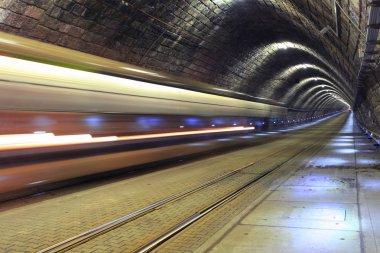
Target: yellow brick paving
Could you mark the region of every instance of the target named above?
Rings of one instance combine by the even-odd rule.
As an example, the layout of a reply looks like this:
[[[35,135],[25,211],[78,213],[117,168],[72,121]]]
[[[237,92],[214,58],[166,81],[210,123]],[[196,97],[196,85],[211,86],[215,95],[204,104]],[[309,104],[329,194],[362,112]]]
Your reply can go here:
[[[248,172],[235,175],[221,182],[206,188],[178,201],[167,205],[160,209],[146,215],[142,218],[129,223],[110,232],[96,238],[69,251],[71,252],[84,252],[102,248],[104,250],[106,244],[108,252],[132,252],[145,243],[156,238],[159,235],[164,233],[187,218],[199,211],[207,207],[246,183],[252,179],[251,173],[270,169],[281,164],[298,153],[305,148],[317,140],[309,138],[302,141],[302,144],[295,146],[273,157],[266,159],[266,162],[260,162],[248,168]],[[182,247],[178,248],[178,244],[172,251],[189,251],[196,245],[209,235],[210,230],[208,229],[206,234],[201,234],[197,236],[190,236],[186,242]],[[310,156],[310,151],[294,162],[293,167],[295,167],[305,160],[305,158]],[[314,137],[319,136],[323,131],[318,131]],[[210,224],[209,228],[216,227],[215,224]],[[322,145],[316,145],[319,149]],[[273,179],[279,175],[274,175]]]
[[[250,152],[246,149],[245,152],[234,152],[229,155],[239,154],[233,162],[226,160],[221,156],[175,167],[176,168],[156,172],[136,178],[129,179],[76,192],[62,193],[59,197],[48,199],[41,197],[39,202],[29,204],[30,200],[24,200],[25,204],[21,203],[9,203],[0,207],[4,210],[0,212],[0,226],[7,229],[0,234],[0,251],[6,251],[15,250],[15,252],[25,251],[43,248],[97,226],[143,207],[154,202],[202,183],[224,173],[238,168],[247,164],[247,156],[252,160],[257,160],[266,155],[265,151],[257,154],[255,158],[250,157]],[[218,166],[222,161],[230,164],[226,166]],[[17,243],[12,239],[18,237]],[[19,207],[13,206],[22,205]]]
[[[300,160],[297,160],[298,164],[286,164],[281,170],[259,182],[258,184],[248,190],[243,194],[229,203],[216,210],[213,214],[206,217],[193,225],[180,234],[158,248],[153,252],[169,252],[167,253],[176,252],[195,252],[209,237],[213,235],[225,226],[230,221],[248,207],[264,193],[268,192],[271,187],[277,183],[273,182],[281,176],[286,176],[289,172],[297,168],[300,164]]]
[[[298,156],[289,163],[285,164],[273,175],[264,179],[234,200],[218,209],[210,215],[191,226],[175,237],[153,251],[156,252],[174,253],[187,252],[204,252],[207,248],[199,250],[200,247],[212,236],[223,228],[228,223],[243,212],[246,208],[251,206],[260,195],[264,193],[271,193],[268,190],[274,186],[279,185],[289,177],[291,173],[299,169],[304,164],[308,162],[310,158],[323,148],[328,139],[325,140],[318,138],[321,142],[313,149],[308,150]],[[318,142],[317,138],[310,141]],[[329,130],[333,132],[335,130]]]
[[[0,236],[0,252],[34,252],[105,223],[157,201],[200,184],[223,174],[241,167],[251,162],[259,160],[271,153],[278,151],[288,145],[296,145],[300,139],[281,139],[262,144],[223,154],[218,156],[176,166],[151,173],[121,180],[116,180],[106,183],[95,183],[85,186],[52,192],[48,195],[5,203],[0,206],[0,225],[2,229]],[[145,237],[138,229],[134,237]],[[286,136],[302,136],[298,133],[293,133]],[[138,240],[132,237],[127,240]],[[145,225],[148,230],[152,227]],[[300,134],[307,130],[301,130]]]
[[[236,174],[226,179],[211,186],[196,192],[187,197],[170,204],[166,205],[158,210],[148,214],[142,218],[131,222],[108,233],[86,243],[70,251],[73,252],[82,252],[95,249],[102,248],[106,245],[110,246],[109,251],[120,252],[129,252],[135,250],[137,246],[142,245],[146,242],[155,238],[159,233],[163,233],[190,216],[224,197],[235,190],[237,190],[243,185],[247,183],[257,175],[256,173],[243,173]],[[276,158],[276,162],[272,162],[265,164],[253,165],[252,167],[262,171],[263,166],[267,169],[279,164],[284,160],[289,158],[290,153],[295,153],[300,150],[295,149],[287,152],[287,156],[282,155]]]
[[[361,134],[355,133],[355,139],[343,145],[339,141],[339,137],[347,138],[347,134],[338,135],[327,145],[308,162],[307,166],[299,168],[293,175],[288,175],[276,184],[279,188],[266,192],[270,197],[262,197],[262,202],[253,202],[253,189],[236,199],[234,203],[230,203],[194,225],[160,247],[153,252],[193,252],[197,253],[210,252],[247,252],[247,245],[251,246],[248,252],[268,252],[379,252],[379,244],[376,239],[380,236],[378,208],[380,202],[378,182],[380,177],[379,167],[380,161],[378,150]],[[336,223],[327,219],[323,221],[328,229],[323,230],[322,223],[315,222],[313,217],[308,221],[306,215],[302,221],[307,228],[305,237],[302,233],[295,236],[289,237],[291,228],[296,231],[299,225],[295,224],[291,225],[294,220],[287,221],[286,217],[281,216],[277,221],[275,214],[280,214],[284,211],[276,207],[275,211],[263,210],[264,203],[268,204],[272,201],[281,203],[280,199],[287,196],[285,188],[292,189],[292,187],[302,189],[308,193],[289,195],[290,200],[289,204],[297,203],[303,206],[309,201],[317,206],[321,200],[328,206],[346,208],[346,216],[344,222]],[[240,233],[241,238],[236,242],[231,242],[231,234],[237,231],[237,227],[250,226],[265,234],[266,223],[268,228],[273,224],[277,224],[266,235],[259,238],[250,232]],[[317,238],[313,244],[306,242],[305,247],[295,250],[293,246],[302,244],[302,238],[308,238],[307,233]],[[318,196],[314,195],[313,187],[320,187],[321,191]],[[333,158],[341,158],[339,166]],[[262,240],[266,237],[272,238],[271,242]],[[283,233],[275,234],[281,231],[281,226],[285,227]],[[316,235],[326,232],[326,237]],[[358,217],[362,224],[359,230]],[[359,242],[359,233],[360,233],[363,241]],[[357,213],[358,210],[362,211],[360,217]],[[254,223],[251,217],[256,217]],[[356,198],[357,191],[360,196]],[[247,222],[247,217],[252,220]],[[267,216],[262,213],[269,213]],[[346,152],[351,150],[356,152]],[[243,211],[244,207],[248,207]],[[279,224],[282,220],[283,224]]]

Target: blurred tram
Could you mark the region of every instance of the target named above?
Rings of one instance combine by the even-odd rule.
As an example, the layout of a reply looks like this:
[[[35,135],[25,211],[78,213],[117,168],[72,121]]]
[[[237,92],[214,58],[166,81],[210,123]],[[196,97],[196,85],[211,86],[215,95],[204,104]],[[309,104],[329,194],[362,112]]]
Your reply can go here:
[[[272,121],[287,121],[287,108],[278,103],[223,89],[207,84],[141,68],[127,64],[7,34],[0,33],[0,159],[2,160],[0,174],[0,198],[5,198],[13,193],[26,189],[31,193],[37,186],[88,175],[207,151],[228,146],[249,142],[249,138],[243,138],[252,131],[263,129]]]

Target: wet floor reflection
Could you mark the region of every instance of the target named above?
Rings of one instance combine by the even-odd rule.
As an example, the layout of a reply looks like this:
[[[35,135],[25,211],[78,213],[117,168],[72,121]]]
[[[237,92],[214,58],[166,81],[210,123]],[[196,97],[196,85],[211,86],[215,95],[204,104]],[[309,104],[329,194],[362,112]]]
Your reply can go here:
[[[368,139],[365,135],[360,132],[354,122],[353,113],[351,113],[347,121],[342,129],[338,134],[338,136],[331,139],[331,140],[322,152],[315,157],[310,165],[318,167],[323,167],[356,166],[366,166],[380,164],[380,158],[378,154],[378,150]]]

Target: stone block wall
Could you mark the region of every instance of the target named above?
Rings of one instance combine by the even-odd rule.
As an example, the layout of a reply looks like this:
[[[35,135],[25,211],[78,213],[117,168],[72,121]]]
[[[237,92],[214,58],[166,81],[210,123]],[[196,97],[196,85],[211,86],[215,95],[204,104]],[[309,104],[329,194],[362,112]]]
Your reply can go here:
[[[214,61],[210,55],[201,55],[195,58],[195,50],[200,47],[205,37],[210,36],[210,31],[221,21],[208,18],[224,11],[223,5],[208,1],[204,3],[200,1],[183,1],[177,5],[166,5],[164,1],[135,1],[112,0],[108,1],[96,0],[53,0],[49,1],[37,0],[1,0],[0,5],[0,30],[24,36],[65,47],[149,68],[184,74],[192,77],[204,75],[207,71],[205,63]],[[216,50],[217,45],[209,45]],[[175,21],[175,26],[171,25]]]
[[[380,69],[378,69],[364,82],[363,86],[359,87],[355,105],[354,107],[355,115],[361,125],[371,130],[380,134],[380,73]]]

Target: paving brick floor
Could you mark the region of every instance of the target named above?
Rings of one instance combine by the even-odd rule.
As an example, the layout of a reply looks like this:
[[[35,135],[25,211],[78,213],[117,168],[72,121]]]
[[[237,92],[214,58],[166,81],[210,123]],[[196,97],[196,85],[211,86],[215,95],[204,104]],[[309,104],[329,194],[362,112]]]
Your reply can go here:
[[[266,197],[259,203],[255,203],[240,214],[239,218],[225,226],[220,233],[215,235],[195,251],[202,252],[306,252],[331,253],[362,252],[375,253],[379,252],[380,224],[379,210],[380,206],[380,156],[379,149],[369,142],[368,138],[362,134],[354,123],[351,115],[342,129],[335,138],[304,167],[296,172],[277,187],[267,193]]]
[[[2,229],[0,236],[0,252],[34,252],[86,231],[172,195],[183,191],[253,162],[258,161],[285,148],[290,148],[301,142],[305,137],[305,132],[299,133],[295,132],[287,134],[289,138],[279,138],[266,143],[229,152],[212,157],[204,158],[140,175],[136,176],[127,176],[123,178],[91,183],[61,190],[52,191],[42,195],[4,203],[0,205],[0,225]],[[145,231],[149,231],[152,226],[147,226]],[[141,230],[136,231],[136,238]],[[134,240],[130,236],[127,241]]]

